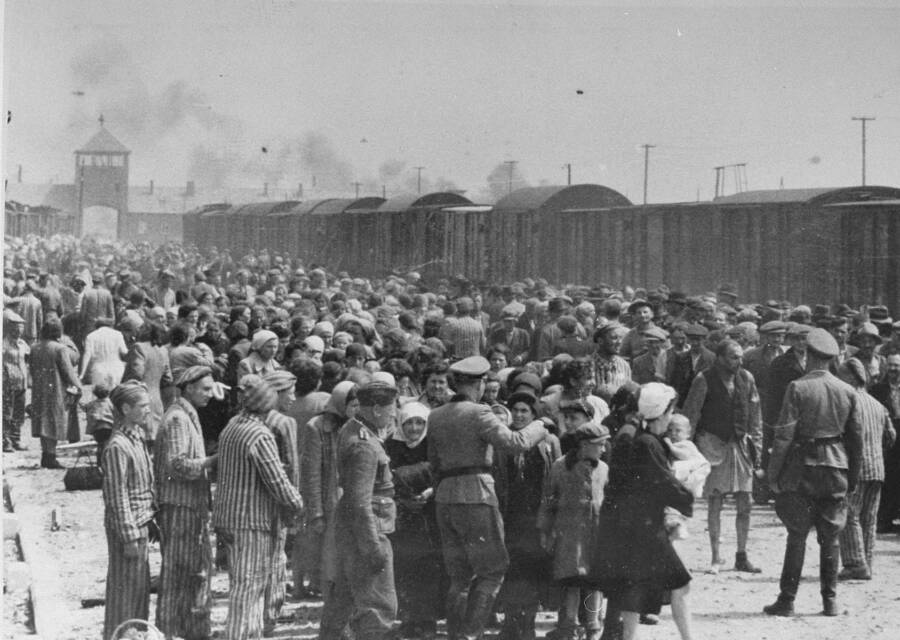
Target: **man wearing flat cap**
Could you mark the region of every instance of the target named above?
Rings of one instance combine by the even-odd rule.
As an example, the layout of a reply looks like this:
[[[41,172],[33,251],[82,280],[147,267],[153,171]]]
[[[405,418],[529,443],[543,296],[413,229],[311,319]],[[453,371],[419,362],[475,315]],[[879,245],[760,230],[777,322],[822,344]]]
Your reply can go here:
[[[761,572],[748,560],[747,547],[750,527],[751,495],[755,470],[761,466],[762,427],[759,395],[752,374],[742,367],[742,349],[738,343],[731,340],[724,340],[717,345],[715,364],[695,377],[682,409],[694,429],[697,447],[711,465],[711,471],[706,480],[703,493],[708,502],[708,527],[711,550],[710,572],[718,573],[722,560],[720,552],[721,536],[721,516],[725,495],[734,494],[736,506],[735,528],[738,539],[734,570],[752,573]]]
[[[743,367],[753,375],[760,396],[763,419],[763,439],[762,462],[763,466],[768,463],[768,449],[771,443],[771,423],[767,422],[767,418],[778,411],[780,407],[769,410],[768,403],[770,399],[769,390],[769,376],[772,363],[776,358],[784,354],[783,342],[787,331],[787,325],[781,321],[773,320],[760,325],[759,332],[762,343],[758,346],[744,352],[743,361]],[[754,494],[758,502],[765,503],[767,499],[766,490],[761,487],[765,483],[757,483],[754,487]]]
[[[433,410],[428,418],[429,458],[438,481],[435,495],[445,563],[450,580],[447,598],[448,635],[451,640],[473,640],[481,636],[510,562],[504,545],[503,526],[492,476],[493,450],[499,449],[517,453],[525,452],[543,440],[548,435],[544,422],[538,419],[519,431],[511,431],[493,414],[488,406],[478,403],[485,389],[485,377],[491,366],[484,357],[474,356],[455,363],[451,368],[457,392],[446,405]]]
[[[634,359],[632,363],[632,379],[639,384],[644,384],[650,382],[667,382],[666,372],[668,359],[664,348],[668,338],[667,332],[656,326],[651,326],[642,333],[647,351]]]
[[[656,326],[653,321],[654,315],[652,307],[648,300],[638,299],[629,304],[628,311],[633,321],[633,327],[623,338],[619,353],[624,358],[632,363],[635,358],[645,352],[647,348],[644,339],[644,332],[651,328]]]
[[[489,346],[492,347],[498,344],[503,344],[509,348],[508,361],[511,366],[519,366],[525,362],[531,347],[531,337],[526,330],[516,326],[520,314],[510,304],[501,309],[501,321],[493,325],[489,340]]]
[[[769,375],[765,386],[766,392],[766,398],[763,402],[763,420],[765,424],[774,425],[778,419],[785,393],[789,384],[804,375],[807,369],[807,336],[812,328],[808,325],[787,322],[786,337],[789,347],[786,352],[772,361],[769,368]],[[763,446],[768,450],[770,443],[768,436]]]
[[[193,366],[184,370],[175,382],[181,393],[166,410],[155,441],[154,467],[159,508],[158,519],[161,536],[162,562],[156,625],[169,637],[179,637],[189,640],[207,638],[210,632],[210,580],[212,559],[209,541],[209,522],[211,502],[209,471],[216,463],[217,455],[206,456],[201,425],[197,410],[207,405],[212,397],[215,383],[212,370],[205,366]]]
[[[298,438],[298,431],[295,419],[286,414],[294,403],[296,398],[295,392],[296,376],[285,370],[278,370],[264,375],[263,380],[268,383],[277,394],[277,404],[267,415],[265,421],[275,437],[280,459],[286,473],[295,488],[300,491],[300,474]],[[279,522],[272,524],[277,530],[276,539],[265,599],[264,629],[274,628],[285,600],[286,563],[285,546],[287,527],[292,527],[300,520],[288,521],[279,518]]]
[[[709,332],[704,326],[696,323],[683,328],[689,346],[688,350],[676,355],[674,361],[669,370],[668,384],[674,388],[678,394],[677,404],[679,408],[683,405],[695,377],[710,368],[714,363],[716,358],[714,353],[705,347],[705,340]]]
[[[397,601],[393,570],[393,552],[388,535],[394,532],[396,513],[393,478],[389,459],[383,445],[394,425],[398,392],[396,385],[377,378],[362,385],[358,390],[359,412],[341,428],[338,446],[339,482],[343,493],[337,506],[336,545],[340,551],[336,581],[332,589],[326,593],[319,638],[323,640],[339,640],[347,623],[358,640],[381,640],[390,634],[397,611]]]
[[[856,490],[862,461],[862,440],[857,395],[854,389],[828,371],[831,360],[838,355],[838,344],[825,329],[816,328],[808,332],[807,340],[807,374],[789,384],[775,428],[774,442],[766,475],[771,488],[776,493],[775,510],[787,530],[787,541],[778,599],[763,610],[767,615],[791,616],[802,572],[807,537],[810,529],[815,527],[820,548],[820,588],[823,604],[823,616],[837,616],[839,612],[836,596],[839,556],[838,537],[846,522],[847,512],[846,495]]]

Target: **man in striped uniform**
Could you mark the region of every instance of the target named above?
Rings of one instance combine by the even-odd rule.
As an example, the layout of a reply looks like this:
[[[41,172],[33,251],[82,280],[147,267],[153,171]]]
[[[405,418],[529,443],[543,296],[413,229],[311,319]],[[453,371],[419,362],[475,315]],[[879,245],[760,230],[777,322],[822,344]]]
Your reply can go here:
[[[302,499],[285,472],[279,457],[275,437],[264,421],[277,402],[277,393],[257,375],[247,375],[241,381],[244,392],[244,408],[229,423],[221,435],[219,446],[220,461],[218,482],[213,512],[213,526],[220,531],[228,549],[231,583],[228,614],[225,626],[225,637],[229,640],[242,640],[260,637],[263,627],[265,594],[280,523],[279,510],[299,513],[302,509]]]
[[[205,366],[193,366],[184,370],[176,382],[181,394],[166,411],[156,439],[154,464],[159,510],[158,519],[161,535],[162,561],[156,625],[169,637],[179,637],[188,640],[207,638],[210,632],[210,591],[209,582],[212,561],[209,532],[210,490],[208,471],[216,462],[217,456],[206,456],[202,431],[197,409],[206,406],[213,394],[214,382],[212,370]]]
[[[148,550],[149,527],[154,511],[153,473],[150,458],[145,446],[143,429],[150,415],[150,399],[145,385],[135,380],[116,386],[110,397],[119,419],[109,439],[103,454],[103,496],[105,508],[105,527],[108,546],[109,560],[106,587],[106,601],[103,640],[109,640],[117,627],[128,619],[147,619],[149,614],[150,578]]]
[[[263,380],[268,383],[277,394],[277,403],[275,408],[270,411],[265,421],[275,437],[280,459],[286,474],[295,488],[299,491],[299,468],[297,456],[297,426],[295,420],[285,414],[294,402],[296,377],[288,371],[280,370],[264,375]],[[277,527],[277,535],[273,552],[272,565],[266,590],[265,597],[264,630],[273,629],[285,600],[286,560],[285,551],[286,527],[292,526],[300,520],[296,519],[292,521],[280,521]]]
[[[872,563],[876,537],[877,517],[882,487],[885,477],[883,450],[890,450],[896,440],[896,434],[887,409],[866,391],[867,375],[863,364],[857,359],[850,357],[842,367],[843,378],[857,390],[859,419],[862,432],[862,461],[858,485],[855,491],[847,495],[847,523],[839,538],[843,569],[837,577],[842,580],[851,579],[870,580],[872,575]]]
[[[341,550],[336,585],[327,593],[320,629],[319,640],[340,640],[348,621],[357,640],[381,640],[389,635],[398,610],[393,571],[393,553],[388,535],[394,532],[396,509],[393,498],[394,488],[389,458],[382,445],[394,424],[398,390],[393,384],[382,380],[373,380],[360,387],[358,396],[360,404],[359,413],[342,427],[339,438],[338,456],[340,485],[343,491],[337,510],[337,546]]]

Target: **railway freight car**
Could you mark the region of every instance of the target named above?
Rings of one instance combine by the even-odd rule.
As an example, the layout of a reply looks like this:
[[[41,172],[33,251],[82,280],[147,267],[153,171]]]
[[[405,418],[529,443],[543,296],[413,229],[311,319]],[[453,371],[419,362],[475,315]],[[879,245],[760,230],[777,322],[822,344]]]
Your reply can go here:
[[[185,224],[186,239],[204,247],[229,247],[235,256],[267,246],[334,269],[380,276],[393,270],[417,269],[432,277],[460,274],[484,282],[508,282],[538,275],[558,283],[569,283],[656,286],[663,283],[687,291],[707,291],[723,281],[737,282],[744,300],[789,299],[796,302],[837,301],[849,303],[896,302],[900,294],[900,188],[878,187],[747,192],[706,202],[634,206],[621,194],[597,184],[520,189],[492,206],[476,205],[457,193],[439,193],[391,199],[330,200],[290,205],[273,203],[191,213],[199,220]],[[276,233],[261,234],[256,227],[277,219]]]

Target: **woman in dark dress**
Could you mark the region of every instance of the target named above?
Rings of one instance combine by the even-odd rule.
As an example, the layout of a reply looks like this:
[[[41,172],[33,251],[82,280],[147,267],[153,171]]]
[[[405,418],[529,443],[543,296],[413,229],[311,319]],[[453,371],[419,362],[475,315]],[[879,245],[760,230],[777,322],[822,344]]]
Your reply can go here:
[[[391,461],[398,511],[395,531],[391,536],[394,553],[394,570],[400,617],[403,622],[399,632],[401,636],[427,639],[436,637],[436,626],[444,600],[444,581],[439,578],[443,573],[443,564],[440,554],[441,549],[433,497],[433,480],[427,453],[427,417],[430,409],[417,402],[409,402],[400,408],[398,421],[400,426],[392,438],[385,443],[385,449]]]
[[[692,512],[693,495],[676,480],[668,465],[665,444],[661,440],[672,414],[677,395],[672,388],[660,383],[649,383],[641,387],[638,406],[644,421],[638,425],[627,423],[621,428],[613,443],[609,479],[601,512],[601,537],[596,550],[595,566],[597,584],[611,600],[610,608],[622,612],[622,639],[632,640],[636,637],[640,613],[659,613],[666,591],[671,592],[672,613],[682,640],[691,640],[690,617],[687,598],[691,577],[671,544],[663,524],[664,509],[669,505],[689,517]],[[617,637],[607,615],[608,629],[604,629],[604,637]]]
[[[552,558],[542,547],[537,523],[544,485],[554,461],[561,456],[559,440],[551,434],[545,440],[523,454],[496,453],[496,483],[498,499],[505,529],[505,540],[510,562],[498,599],[499,610],[505,615],[500,638],[504,640],[533,640],[535,636],[535,617],[540,605],[556,606],[551,597],[556,591],[552,578]],[[522,429],[537,418],[539,401],[532,393],[520,391],[510,395],[507,405],[512,417],[511,430]]]

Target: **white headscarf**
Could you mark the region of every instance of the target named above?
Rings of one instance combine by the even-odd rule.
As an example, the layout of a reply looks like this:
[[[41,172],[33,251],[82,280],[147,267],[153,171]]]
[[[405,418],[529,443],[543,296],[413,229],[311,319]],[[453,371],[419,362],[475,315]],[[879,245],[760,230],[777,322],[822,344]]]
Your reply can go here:
[[[398,421],[400,427],[394,431],[393,439],[405,442],[410,449],[417,447],[423,441],[427,434],[427,421],[430,410],[424,405],[418,402],[413,401],[402,405],[399,412]],[[420,436],[415,440],[408,440],[402,427],[402,425],[407,421],[414,418],[420,418],[426,421],[426,425]]]

